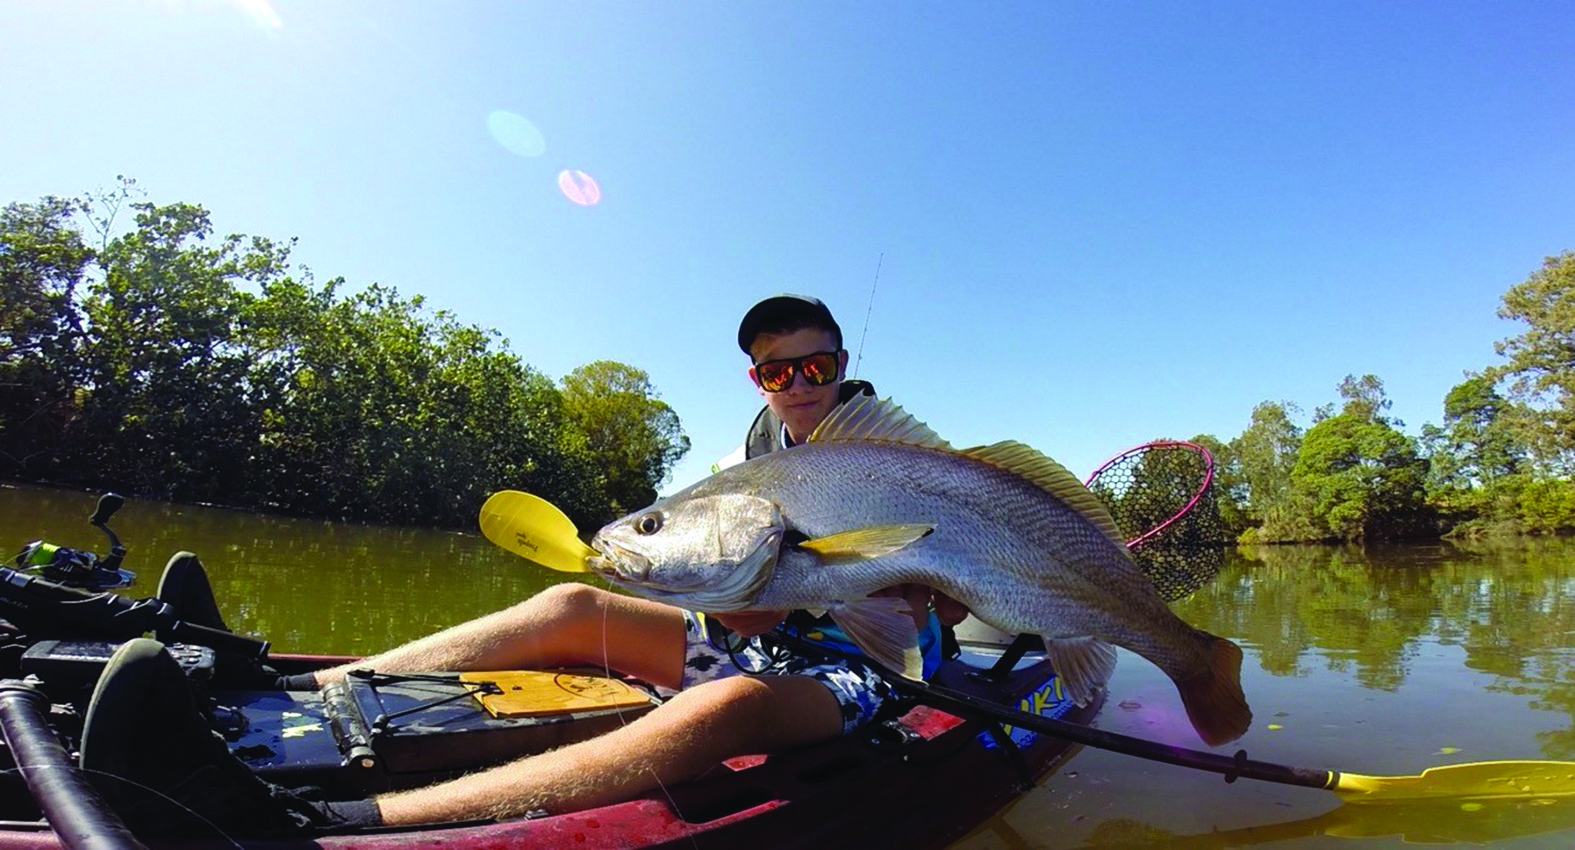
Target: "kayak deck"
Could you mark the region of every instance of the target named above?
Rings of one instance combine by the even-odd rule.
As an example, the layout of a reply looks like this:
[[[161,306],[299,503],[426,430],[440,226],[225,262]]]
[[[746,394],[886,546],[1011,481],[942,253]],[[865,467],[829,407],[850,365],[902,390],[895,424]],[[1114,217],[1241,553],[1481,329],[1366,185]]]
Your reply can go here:
[[[698,779],[668,787],[629,801],[580,812],[515,820],[376,830],[303,841],[241,841],[246,847],[394,848],[446,846],[546,848],[735,847],[945,846],[1000,809],[1074,753],[1074,745],[1024,730],[1006,730],[917,704],[899,718],[869,726],[853,735],[784,754],[733,759]],[[244,733],[233,735],[232,749],[268,779],[285,784],[315,784],[347,797],[417,785],[605,731],[629,719],[614,711],[601,718],[578,718],[573,734],[496,725],[479,730],[462,728],[476,712],[459,700],[445,702],[452,716],[417,717],[409,726],[425,733],[371,740],[369,762],[347,758],[341,729],[328,706],[332,693],[262,692],[214,692],[217,701],[244,716]],[[934,681],[949,688],[1070,722],[1088,723],[1100,707],[1098,702],[1079,708],[1063,697],[1047,661],[1030,659],[997,683],[985,680],[980,667],[957,661],[945,664]],[[54,848],[62,845],[43,822],[18,819],[0,822],[0,842],[9,847]],[[385,715],[407,710],[396,688],[376,698]],[[330,659],[279,658],[281,668],[307,670]],[[191,846],[196,839],[149,842],[150,846]],[[1014,743],[1002,749],[1003,735]]]

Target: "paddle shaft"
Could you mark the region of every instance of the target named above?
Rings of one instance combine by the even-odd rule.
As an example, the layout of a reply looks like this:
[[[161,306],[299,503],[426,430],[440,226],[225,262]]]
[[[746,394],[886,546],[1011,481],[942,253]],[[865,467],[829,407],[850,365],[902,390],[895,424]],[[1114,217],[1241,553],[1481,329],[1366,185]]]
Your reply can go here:
[[[1228,783],[1242,777],[1263,781],[1329,790],[1337,783],[1339,774],[1335,771],[1294,767],[1246,759],[1245,749],[1229,756],[1158,743],[1026,712],[937,685],[917,682],[887,673],[885,677],[891,687],[933,707],[962,715],[980,716],[1091,747],[1160,762],[1224,774]]]
[[[1149,741],[1027,712],[939,685],[905,678],[886,669],[868,657],[847,655],[778,629],[769,637],[801,652],[855,660],[878,671],[891,688],[932,707],[962,716],[985,718],[1095,748],[1160,762],[1223,774],[1229,783],[1240,777],[1275,783],[1330,790],[1338,784],[1340,775],[1337,771],[1301,768],[1246,759],[1245,749],[1228,756]]]

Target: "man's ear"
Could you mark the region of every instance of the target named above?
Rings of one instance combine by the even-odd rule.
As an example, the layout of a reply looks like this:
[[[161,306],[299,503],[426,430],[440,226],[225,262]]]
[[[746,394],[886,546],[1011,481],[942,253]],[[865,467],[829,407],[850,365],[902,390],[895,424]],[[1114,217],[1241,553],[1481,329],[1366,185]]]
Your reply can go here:
[[[759,389],[759,381],[754,365],[747,368],[746,373],[753,384]],[[846,357],[844,356],[843,360],[845,366]]]
[[[847,368],[849,358],[849,354],[845,348],[839,351],[839,359],[840,363],[839,372],[839,378],[846,378]]]

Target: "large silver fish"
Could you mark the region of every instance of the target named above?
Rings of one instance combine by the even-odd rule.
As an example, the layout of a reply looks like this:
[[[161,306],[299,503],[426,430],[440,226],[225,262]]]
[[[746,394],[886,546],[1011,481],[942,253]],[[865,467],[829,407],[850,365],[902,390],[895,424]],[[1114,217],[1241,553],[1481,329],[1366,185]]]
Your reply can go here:
[[[825,610],[872,659],[913,678],[919,669],[915,630],[904,601],[867,594],[905,582],[929,585],[962,602],[985,623],[1007,632],[1043,636],[1065,687],[1079,703],[1088,700],[1112,672],[1116,653],[1105,641],[1128,648],[1159,666],[1175,683],[1199,737],[1213,746],[1241,737],[1252,719],[1238,680],[1242,654],[1236,644],[1191,627],[1172,613],[1130,557],[1105,506],[1064,468],[1025,445],[1011,442],[957,451],[890,401],[863,397],[835,410],[804,445],[769,454],[727,469],[601,529],[593,540],[592,570],[640,596],[708,613],[802,609]]]

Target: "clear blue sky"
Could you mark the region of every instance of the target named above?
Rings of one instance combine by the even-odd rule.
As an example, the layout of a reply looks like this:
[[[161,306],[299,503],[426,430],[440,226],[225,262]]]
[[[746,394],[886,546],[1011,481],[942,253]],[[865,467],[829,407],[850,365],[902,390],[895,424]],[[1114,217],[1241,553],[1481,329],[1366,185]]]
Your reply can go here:
[[[296,260],[357,287],[378,281],[504,333],[524,360],[555,378],[586,362],[611,358],[645,368],[695,444],[672,484],[689,483],[735,446],[759,404],[733,340],[738,316],[759,297],[790,289],[826,298],[857,350],[878,262],[881,267],[859,373],[959,446],[1019,438],[1086,474],[1108,455],[1154,436],[1238,435],[1261,400],[1295,401],[1310,415],[1347,373],[1380,375],[1408,431],[1441,418],[1441,398],[1468,371],[1498,362],[1491,344],[1518,331],[1494,315],[1502,292],[1575,242],[1575,17],[1567,2],[532,3],[294,2],[290,0],[64,0],[0,5],[0,203],[80,193],[131,175],[155,201],[205,204],[219,231],[300,238]],[[600,205],[571,204],[556,182],[564,169],[582,170],[601,184]]]

